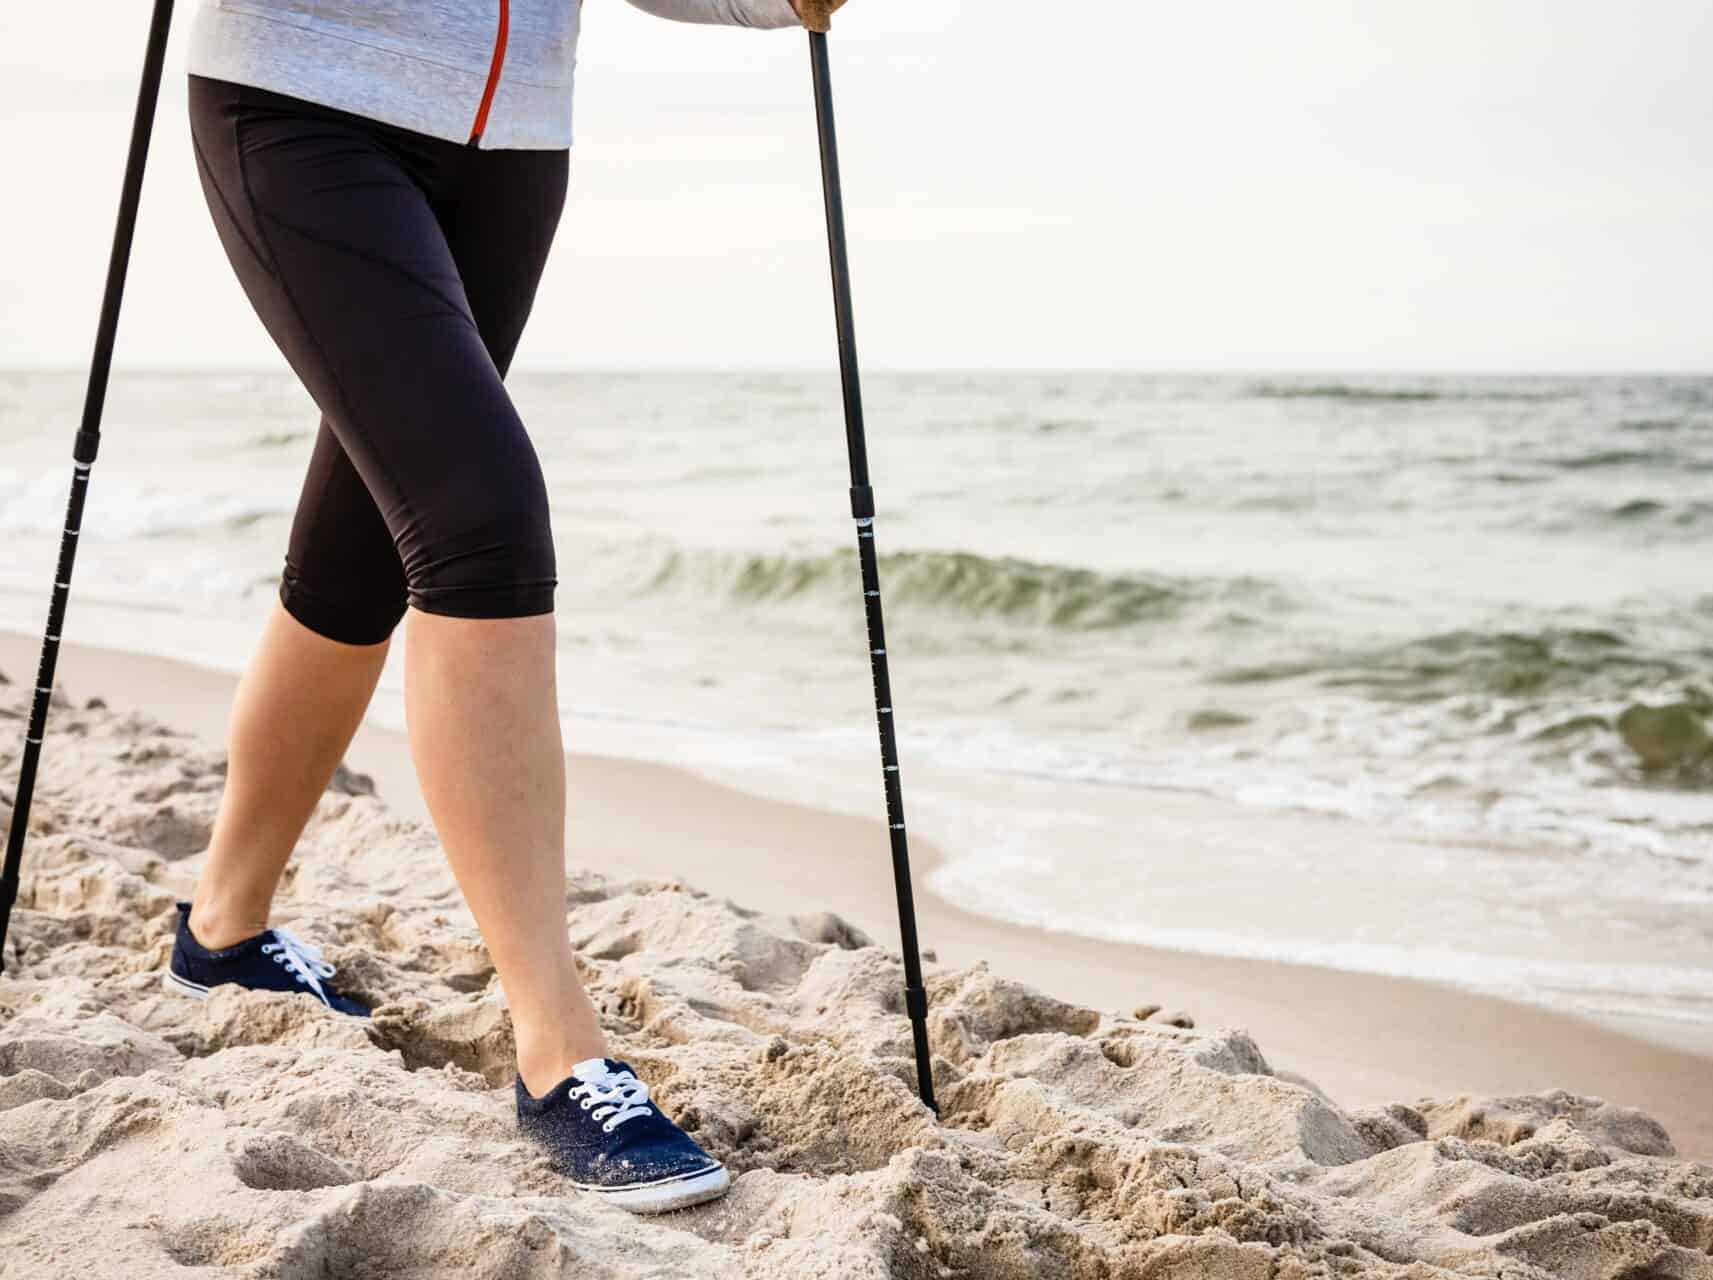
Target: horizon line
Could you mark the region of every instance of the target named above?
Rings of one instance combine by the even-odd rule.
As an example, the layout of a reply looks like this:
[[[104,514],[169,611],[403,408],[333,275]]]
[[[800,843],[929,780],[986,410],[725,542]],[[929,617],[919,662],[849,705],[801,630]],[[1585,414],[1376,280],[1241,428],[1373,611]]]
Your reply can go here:
[[[1704,369],[1614,366],[1582,368],[1471,366],[1169,366],[1055,365],[990,367],[951,365],[874,366],[863,369],[865,376],[975,376],[1008,377],[1069,376],[1198,377],[1486,377],[1587,378],[1624,377],[1713,378],[1713,366]],[[519,363],[510,374],[650,375],[669,376],[839,376],[838,365],[654,365],[628,364],[586,365]],[[291,370],[283,365],[217,364],[194,366],[148,363],[129,365],[114,363],[113,374],[184,375],[250,374],[291,376]],[[11,363],[0,359],[0,374],[64,374],[88,372],[88,363]]]

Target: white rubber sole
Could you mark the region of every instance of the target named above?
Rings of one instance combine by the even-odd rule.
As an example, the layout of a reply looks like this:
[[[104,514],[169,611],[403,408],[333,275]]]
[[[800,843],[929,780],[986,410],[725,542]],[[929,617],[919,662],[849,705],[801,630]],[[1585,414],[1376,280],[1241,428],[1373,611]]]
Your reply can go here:
[[[178,976],[169,969],[164,973],[162,985],[169,992],[200,1000],[208,999],[210,988]]]
[[[571,1182],[578,1189],[598,1196],[604,1201],[640,1215],[660,1214],[690,1207],[720,1198],[730,1189],[729,1172],[722,1166],[706,1172],[661,1182],[616,1189]]]

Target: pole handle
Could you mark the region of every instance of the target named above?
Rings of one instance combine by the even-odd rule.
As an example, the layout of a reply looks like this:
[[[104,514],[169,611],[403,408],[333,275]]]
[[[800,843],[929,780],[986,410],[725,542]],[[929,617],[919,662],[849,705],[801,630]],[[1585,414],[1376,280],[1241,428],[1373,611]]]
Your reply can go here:
[[[845,3],[845,0],[793,0],[804,25],[810,31],[824,34],[830,31],[832,14]]]

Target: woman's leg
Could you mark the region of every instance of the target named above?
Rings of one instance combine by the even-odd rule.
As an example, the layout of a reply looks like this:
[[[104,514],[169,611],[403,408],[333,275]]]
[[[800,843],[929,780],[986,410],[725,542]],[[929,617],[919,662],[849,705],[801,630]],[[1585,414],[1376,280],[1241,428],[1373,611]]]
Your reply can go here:
[[[517,1040],[519,1072],[531,1094],[544,1095],[582,1060],[607,1056],[605,1038],[576,970],[565,922],[565,765],[555,690],[555,632],[553,616],[483,621],[411,612],[407,623],[406,694],[411,746],[425,797],[460,887],[478,921],[507,994]]]
[[[338,643],[307,629],[277,604],[273,609],[260,646],[239,685],[231,717],[227,778],[210,846],[193,898],[190,927],[197,941],[207,948],[225,948],[266,930],[277,883],[301,833],[349,745],[368,705],[389,645],[354,646]]]
[[[564,192],[564,154],[490,153],[513,158],[471,176],[482,155],[268,95],[192,79],[191,106],[198,158],[218,229],[242,284],[271,332],[318,403],[398,550],[411,609],[407,659],[407,717],[424,792],[452,865],[485,937],[511,1006],[525,1087],[545,1091],[583,1058],[604,1056],[604,1037],[578,981],[564,923],[564,778],[553,683],[553,551],[540,464],[499,376],[528,309]],[[448,222],[474,230],[473,212],[492,208],[529,223],[496,246],[513,256],[479,279],[465,280],[431,198],[446,189]],[[295,589],[301,600],[341,602],[325,581],[341,571],[332,558],[321,566],[304,565]],[[286,606],[300,622],[319,631],[318,617],[286,593]],[[482,321],[507,310],[509,337]]]

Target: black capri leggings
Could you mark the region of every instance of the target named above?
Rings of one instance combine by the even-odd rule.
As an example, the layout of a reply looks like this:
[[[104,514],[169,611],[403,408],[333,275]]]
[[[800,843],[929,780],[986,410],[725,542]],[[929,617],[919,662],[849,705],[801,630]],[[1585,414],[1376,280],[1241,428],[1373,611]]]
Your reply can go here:
[[[188,99],[198,170],[221,241],[251,304],[324,415],[290,535],[280,599],[300,623],[336,641],[364,646],[387,639],[408,606],[430,613],[472,618],[521,617],[551,612],[556,578],[547,496],[539,460],[502,381],[523,330],[563,205],[568,171],[567,151],[481,151],[263,90],[192,76]]]

